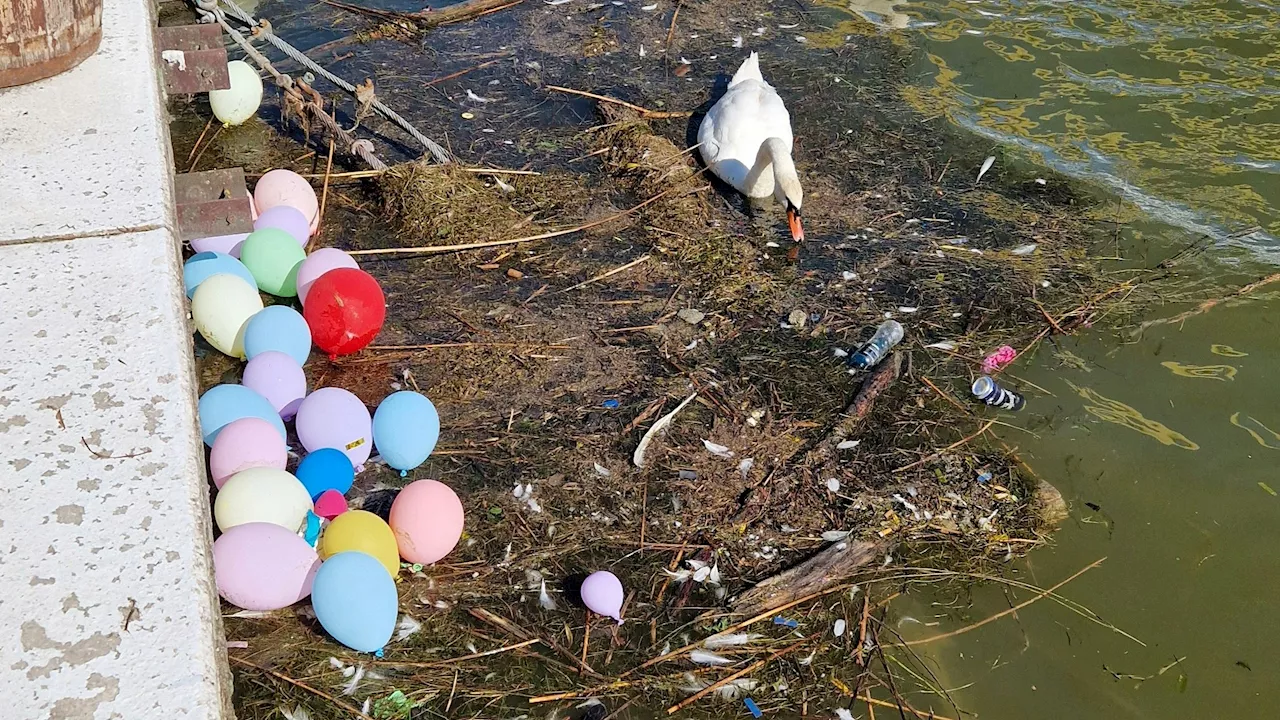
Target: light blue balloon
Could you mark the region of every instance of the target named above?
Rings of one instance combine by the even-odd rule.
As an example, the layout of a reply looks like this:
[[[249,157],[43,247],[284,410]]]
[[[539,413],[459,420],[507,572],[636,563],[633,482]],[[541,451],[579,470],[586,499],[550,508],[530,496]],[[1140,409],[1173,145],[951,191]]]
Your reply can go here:
[[[400,391],[387,396],[376,409],[373,419],[373,436],[374,444],[384,461],[391,467],[401,471],[402,475],[422,464],[432,452],[438,440],[440,424],[437,411],[429,399],[420,393],[409,391]]]
[[[183,272],[183,280],[186,294],[188,299],[192,298],[197,286],[211,276],[218,274],[231,274],[246,280],[253,288],[257,289],[257,284],[248,268],[237,259],[227,254],[212,252],[202,252],[193,256],[184,263]]]
[[[310,354],[312,343],[310,329],[302,315],[289,306],[281,305],[272,305],[253,315],[245,327],[244,348],[247,359],[252,359],[263,352],[274,351],[282,352],[292,357],[300,366],[304,366]]]
[[[223,427],[232,422],[247,417],[256,417],[270,422],[287,442],[287,434],[282,420],[269,401],[260,394],[246,387],[236,384],[222,384],[212,387],[200,397],[198,405],[198,415],[204,442],[211,447]]]
[[[349,491],[353,484],[355,472],[351,461],[344,451],[332,448],[320,448],[302,458],[294,474],[309,492],[313,501],[326,491],[333,489],[344,495]]]
[[[337,641],[356,651],[373,653],[382,649],[391,638],[398,620],[398,598],[394,580],[380,561],[369,555],[355,550],[335,554],[325,560],[315,575],[311,595],[313,610],[322,627]]]

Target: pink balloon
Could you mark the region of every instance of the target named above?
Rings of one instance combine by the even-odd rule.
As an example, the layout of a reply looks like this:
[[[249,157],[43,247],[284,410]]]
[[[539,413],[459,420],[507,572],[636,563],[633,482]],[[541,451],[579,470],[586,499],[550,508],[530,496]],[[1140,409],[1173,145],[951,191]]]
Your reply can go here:
[[[321,493],[314,503],[314,513],[318,516],[327,520],[331,520],[349,509],[347,502],[343,494],[337,490],[331,488]]]
[[[464,513],[462,505],[456,494],[447,486],[435,480],[418,480],[403,488],[393,502],[389,517],[389,523],[395,535],[401,557],[412,563],[430,564],[442,559],[455,547],[461,536],[464,525]]]
[[[324,448],[334,448],[345,452],[358,473],[372,451],[372,430],[371,417],[368,409],[358,397],[346,390],[340,388],[328,387],[317,390],[306,397],[297,411],[296,424],[297,435],[306,450],[312,452]]]
[[[304,371],[293,357],[286,353],[277,351],[267,351],[256,355],[246,363],[242,377],[242,385],[257,392],[267,399],[284,420],[292,418],[296,413],[306,394],[306,379]]]
[[[213,546],[215,581],[219,594],[232,604],[248,610],[270,611],[287,607],[309,596],[321,561],[315,550],[304,539],[284,528],[271,523],[246,523],[230,528],[220,536]]]
[[[580,594],[585,605],[595,613],[615,619],[620,625],[622,621],[620,615],[622,605],[624,601],[624,591],[620,580],[614,575],[607,571],[597,571],[586,578],[581,587]]]
[[[262,215],[272,208],[283,205],[293,207],[299,211],[314,225],[318,223],[318,200],[314,190],[306,179],[294,172],[283,169],[275,169],[262,176],[255,187],[253,195],[254,204],[258,213]]]
[[[307,294],[312,284],[322,275],[331,270],[343,268],[360,269],[357,263],[347,252],[334,248],[321,248],[310,254],[300,265],[297,276],[297,287],[299,302],[305,305]]]
[[[309,220],[296,208],[284,205],[278,205],[263,212],[254,222],[254,229],[259,230],[267,228],[273,228],[282,230],[299,242],[304,248],[311,234]]]
[[[209,237],[192,240],[190,243],[192,248],[196,253],[205,252],[216,252],[230,255],[238,259],[240,254],[240,248],[244,240],[248,237],[248,233],[233,234]]]
[[[265,420],[255,417],[246,417],[234,421],[223,427],[214,441],[210,454],[210,473],[216,487],[220,489],[230,477],[243,470],[260,467],[284,470],[288,461],[286,444],[276,427]]]

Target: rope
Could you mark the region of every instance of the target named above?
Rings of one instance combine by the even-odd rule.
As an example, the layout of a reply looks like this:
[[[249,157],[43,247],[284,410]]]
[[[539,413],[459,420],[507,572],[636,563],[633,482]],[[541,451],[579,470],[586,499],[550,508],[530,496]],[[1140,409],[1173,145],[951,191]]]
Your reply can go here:
[[[366,139],[357,139],[337,123],[335,119],[323,110],[322,100],[317,92],[302,81],[295,82],[289,75],[280,72],[241,33],[228,23],[222,10],[217,7],[217,0],[195,0],[202,16],[214,19],[255,63],[274,78],[275,82],[284,90],[286,97],[286,115],[291,111],[301,115],[304,111],[324,126],[334,138],[343,143],[351,153],[361,159],[374,170],[385,170],[388,166],[373,154],[373,143]]]
[[[262,37],[289,57],[345,91],[354,95],[357,89],[345,80],[333,74],[314,62],[300,51],[274,34],[270,23],[266,20],[258,21],[242,9],[231,0],[195,0],[197,7],[211,14],[216,10],[220,16],[219,2],[226,5],[227,12],[253,29],[254,34]],[[436,161],[443,164],[452,163],[453,159],[445,149],[419,131],[410,123],[375,97],[371,104],[373,108],[407,132],[426,148]],[[224,27],[228,27],[226,23],[220,19]]]

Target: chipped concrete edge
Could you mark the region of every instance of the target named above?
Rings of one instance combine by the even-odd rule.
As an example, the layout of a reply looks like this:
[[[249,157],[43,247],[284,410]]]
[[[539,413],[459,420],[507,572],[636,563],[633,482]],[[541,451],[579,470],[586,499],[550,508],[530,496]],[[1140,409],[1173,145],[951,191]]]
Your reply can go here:
[[[168,105],[155,40],[156,0],[106,0],[101,58],[27,87],[0,92],[0,101],[23,106],[0,114],[0,163],[0,187],[39,186],[42,174],[53,189],[17,189],[0,212],[12,235],[0,239],[0,288],[6,288],[0,330],[47,325],[35,337],[0,341],[6,360],[0,367],[0,434],[16,428],[1,463],[16,474],[0,490],[0,537],[10,552],[0,560],[0,579],[22,578],[22,594],[0,601],[0,622],[10,629],[10,640],[0,650],[0,690],[12,700],[5,717],[65,720],[160,717],[194,720],[233,720],[232,686],[219,600],[213,578],[211,514],[203,444],[198,426],[196,379],[191,328],[181,276],[181,244],[176,228]],[[36,126],[63,133],[77,114],[84,126],[110,124],[113,114],[128,114],[120,132],[66,139],[67,153],[52,154],[18,136]],[[84,94],[85,87],[120,88],[122,70],[145,80],[122,93],[99,95],[125,107],[108,109]],[[68,206],[58,194],[71,195],[73,181],[101,182],[101,200],[77,198]],[[108,504],[121,521],[149,512],[139,527],[109,528]],[[166,563],[177,566],[153,588],[138,579]],[[141,222],[112,222],[124,197]],[[123,343],[114,356],[128,369],[101,366],[118,336]],[[61,292],[59,272],[82,286],[47,302]],[[44,214],[41,201],[65,214],[52,223]],[[123,149],[112,142],[131,131],[135,145]],[[143,449],[153,469],[133,458],[131,448]],[[104,427],[82,437],[73,424]],[[60,610],[50,592],[67,593]],[[150,289],[130,281],[155,279]],[[163,420],[158,432],[148,410]],[[136,350],[129,341],[155,347]],[[19,177],[34,171],[36,182]]]

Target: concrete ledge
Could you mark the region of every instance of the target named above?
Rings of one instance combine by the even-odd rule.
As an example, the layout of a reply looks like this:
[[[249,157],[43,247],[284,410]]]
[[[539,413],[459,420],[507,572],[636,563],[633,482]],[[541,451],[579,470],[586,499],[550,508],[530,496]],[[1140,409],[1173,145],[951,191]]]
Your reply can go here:
[[[8,637],[0,646],[0,692],[9,702],[0,715],[8,720],[230,719],[230,681],[210,558],[211,532],[203,446],[197,428],[193,358],[174,222],[167,120],[153,46],[154,10],[149,0],[106,0],[100,53],[63,75],[0,93],[0,358],[0,464],[5,478],[0,490],[0,619]]]

